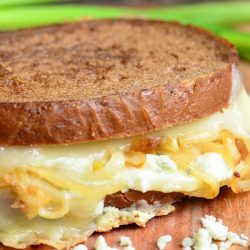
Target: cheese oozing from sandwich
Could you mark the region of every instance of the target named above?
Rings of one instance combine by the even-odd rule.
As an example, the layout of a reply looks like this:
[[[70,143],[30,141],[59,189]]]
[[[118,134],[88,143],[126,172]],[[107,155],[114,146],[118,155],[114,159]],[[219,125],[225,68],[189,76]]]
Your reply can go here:
[[[59,249],[71,246],[84,240],[100,226],[110,228],[109,220],[105,223],[104,198],[108,195],[129,190],[135,190],[143,192],[152,191],[159,191],[165,193],[178,192],[191,196],[213,198],[217,195],[221,186],[230,186],[234,192],[250,190],[250,99],[243,88],[241,87],[228,108],[209,117],[201,120],[160,131],[150,133],[139,138],[129,138],[73,145],[65,145],[34,147],[0,147],[0,176],[1,180],[0,199],[0,241],[5,245],[17,248],[25,248],[34,244],[47,244]]]

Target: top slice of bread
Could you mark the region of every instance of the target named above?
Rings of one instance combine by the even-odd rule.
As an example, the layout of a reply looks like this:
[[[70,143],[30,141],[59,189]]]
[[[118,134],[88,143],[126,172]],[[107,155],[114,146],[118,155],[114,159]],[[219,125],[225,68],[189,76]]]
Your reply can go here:
[[[31,29],[0,33],[0,145],[31,145],[76,143],[131,136],[188,122],[205,117],[225,108],[229,104],[232,82],[232,65],[237,62],[238,58],[236,50],[232,45],[208,32],[192,26],[184,26],[174,22],[135,20],[125,20],[106,20],[86,21]]]

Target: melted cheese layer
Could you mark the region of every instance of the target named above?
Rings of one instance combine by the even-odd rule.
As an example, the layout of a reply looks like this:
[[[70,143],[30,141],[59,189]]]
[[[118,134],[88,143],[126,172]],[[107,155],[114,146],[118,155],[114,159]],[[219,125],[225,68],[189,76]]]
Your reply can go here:
[[[124,168],[124,155],[123,151],[131,142],[133,138],[123,139],[75,145],[36,147],[0,147],[0,158],[1,174],[10,172],[16,169],[34,169],[34,172],[42,170],[55,172],[57,182],[62,182],[68,178],[87,188],[73,191],[59,188],[67,202],[67,210],[64,216],[52,219],[44,218],[38,216],[29,220],[20,209],[10,207],[15,202],[15,197],[9,188],[2,188],[0,192],[0,240],[3,244],[17,248],[24,248],[32,244],[48,244],[58,249],[68,247],[87,238],[98,226],[96,222],[100,220],[103,213],[103,200],[106,195],[131,189],[143,192],[149,191],[174,192],[180,192],[191,195],[198,196],[197,191],[202,188],[202,182],[187,172],[180,170],[172,159],[166,155],[158,155],[146,154],[146,164],[141,168]],[[221,113],[217,113],[205,119],[165,130],[151,133],[147,136],[156,137],[176,137],[191,134],[202,133],[217,136],[222,129],[227,129],[236,135],[250,139],[250,100],[243,88],[237,98],[233,101],[230,107]],[[221,187],[224,182],[232,177],[232,167],[227,165],[220,154],[211,152],[199,156],[196,160],[206,173],[214,177]],[[101,160],[108,148],[114,153],[103,171],[93,171],[93,162],[97,159]]]

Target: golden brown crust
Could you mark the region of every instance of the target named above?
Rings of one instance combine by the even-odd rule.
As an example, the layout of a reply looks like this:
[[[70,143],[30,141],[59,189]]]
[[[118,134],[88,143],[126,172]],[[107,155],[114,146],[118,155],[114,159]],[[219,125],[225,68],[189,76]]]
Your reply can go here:
[[[176,79],[172,76],[166,77],[167,83],[161,82],[153,83],[146,89],[143,79],[129,92],[129,86],[125,84],[126,79],[121,79],[120,91],[110,90],[111,94],[103,96],[95,96],[93,91],[93,97],[88,96],[87,98],[77,96],[75,100],[68,97],[61,99],[59,90],[57,100],[54,92],[53,100],[49,99],[40,100],[42,96],[37,96],[38,101],[34,101],[37,95],[31,97],[32,102],[27,102],[27,93],[22,97],[22,81],[15,84],[15,80],[8,70],[0,66],[0,78],[4,92],[9,93],[5,88],[9,83],[19,101],[0,101],[0,145],[12,146],[17,145],[35,145],[81,143],[81,142],[94,141],[132,136],[170,127],[182,123],[190,122],[210,115],[227,107],[230,99],[232,80],[232,64],[237,63],[238,58],[235,49],[227,42],[201,29],[188,26],[184,28],[196,34],[203,34],[207,39],[215,44],[211,51],[204,51],[205,54],[214,53],[218,63],[214,62],[212,68],[203,74],[194,74],[191,79],[188,73],[179,73],[183,66],[178,64],[175,69]],[[167,23],[156,21],[122,20],[120,24],[128,23],[132,26],[136,24],[147,25],[172,25],[183,29],[184,26],[174,23]],[[150,61],[152,68],[158,66]],[[99,21],[93,21],[97,27]],[[188,64],[192,65],[191,57]],[[123,86],[128,88],[123,92]],[[187,56],[192,56],[188,51]],[[14,66],[13,71],[18,70]],[[180,74],[180,80],[178,80],[178,74]],[[107,21],[112,23],[117,21]],[[39,93],[43,91],[42,87]]]
[[[231,64],[227,68],[223,69],[204,79],[197,79],[193,85],[187,86],[175,86],[169,87],[161,86],[148,90],[143,90],[138,93],[132,94],[116,95],[90,100],[60,102],[16,103],[0,103],[0,145],[6,145],[10,146],[17,145],[52,144],[62,144],[101,140],[105,139],[131,136],[169,127],[182,123],[199,119],[227,107],[230,97],[232,80],[231,73]]]

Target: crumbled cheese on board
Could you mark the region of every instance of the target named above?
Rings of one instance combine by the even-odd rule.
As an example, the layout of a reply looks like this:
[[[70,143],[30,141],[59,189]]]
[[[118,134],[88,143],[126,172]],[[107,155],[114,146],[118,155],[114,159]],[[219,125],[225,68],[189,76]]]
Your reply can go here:
[[[212,243],[212,240],[210,236],[208,231],[206,230],[207,229],[201,228],[194,234],[193,238],[194,240],[194,246],[199,249],[209,249]]]
[[[123,249],[124,250],[134,250],[136,249],[132,246],[128,246]]]
[[[71,250],[88,250],[88,249],[84,244],[80,244],[78,245],[73,247]]]
[[[132,242],[130,238],[125,236],[121,236],[119,240],[119,245],[121,246],[125,246],[124,250],[134,250],[136,249],[132,246]]]
[[[95,244],[95,250],[119,250],[115,248],[113,248],[108,246],[106,242],[104,237],[103,236],[99,236],[96,241]]]
[[[215,217],[207,215],[205,215],[205,217],[201,219],[203,227],[207,230],[211,238],[215,240],[225,241],[227,238],[228,229],[227,227],[223,225],[222,220],[219,219],[218,222]]]
[[[228,240],[231,242],[233,243],[231,244],[235,244],[245,247],[249,246],[248,245],[248,237],[243,234],[239,235],[233,232],[231,232],[229,231],[227,235]]]
[[[245,247],[249,247],[249,240],[247,236],[243,234],[239,235],[233,232],[229,231],[228,227],[226,227],[220,219],[218,221],[214,216],[205,215],[205,217],[201,219],[202,224],[203,228],[201,228],[194,234],[192,238],[188,237],[183,240],[182,243],[183,250],[226,250],[230,248],[233,244],[238,245]],[[212,240],[221,241],[218,246]]]
[[[192,238],[188,237],[184,238],[182,242],[183,250],[191,250],[192,245],[193,247],[194,242]]]
[[[172,241],[172,237],[169,235],[164,235],[160,237],[159,238],[157,241],[157,245],[159,250],[164,250],[167,244]]]
[[[221,242],[219,245],[219,250],[226,250],[230,249],[231,245],[232,247],[232,242],[230,241],[224,241],[226,242]]]

